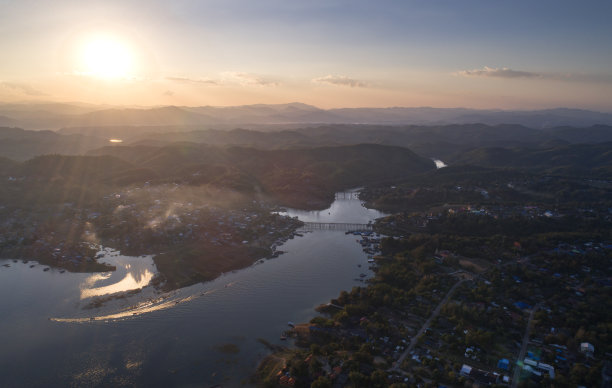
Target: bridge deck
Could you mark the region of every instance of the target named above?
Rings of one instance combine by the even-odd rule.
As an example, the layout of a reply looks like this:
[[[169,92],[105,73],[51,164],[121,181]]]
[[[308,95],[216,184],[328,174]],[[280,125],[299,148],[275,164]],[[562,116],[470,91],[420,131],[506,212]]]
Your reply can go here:
[[[302,229],[313,230],[332,230],[355,231],[372,231],[372,224],[352,223],[334,223],[312,222],[304,222]]]

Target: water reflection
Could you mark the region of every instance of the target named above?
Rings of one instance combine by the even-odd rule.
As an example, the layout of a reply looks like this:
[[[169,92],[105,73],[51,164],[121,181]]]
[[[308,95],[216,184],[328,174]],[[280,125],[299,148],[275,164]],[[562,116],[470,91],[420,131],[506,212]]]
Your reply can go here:
[[[377,218],[386,216],[386,214],[376,210],[365,208],[362,201],[359,198],[359,194],[358,189],[336,193],[335,200],[328,209],[317,211],[310,211],[295,209],[288,209],[284,212],[278,214],[294,217],[298,217],[301,221],[308,222],[335,223],[367,223]]]
[[[154,274],[146,269],[144,272],[138,275],[138,279],[135,279],[133,274],[129,273],[121,280],[113,284],[105,286],[93,288],[87,288],[81,289],[80,299],[84,299],[96,296],[100,296],[140,289],[148,285],[152,279]],[[94,284],[99,281],[109,278],[102,275],[93,275],[85,281],[84,284]]]
[[[135,258],[121,255],[117,252],[107,248],[99,252],[100,257],[99,261],[110,264],[116,267],[115,272],[97,273],[89,276],[80,284],[80,300],[84,299],[141,289],[149,285],[156,273],[150,269],[154,265],[151,256],[146,256]]]

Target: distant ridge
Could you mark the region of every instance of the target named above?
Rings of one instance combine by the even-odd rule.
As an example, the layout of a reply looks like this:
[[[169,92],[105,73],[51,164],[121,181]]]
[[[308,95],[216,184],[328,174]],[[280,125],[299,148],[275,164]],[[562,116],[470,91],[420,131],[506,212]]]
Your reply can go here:
[[[162,146],[179,142],[229,147],[234,146],[271,150],[292,149],[363,144],[373,144],[405,147],[424,157],[451,160],[470,150],[483,147],[521,148],[549,148],[572,144],[591,144],[612,142],[612,126],[600,125],[582,128],[565,126],[540,130],[518,125],[494,125],[474,124],[423,126],[414,125],[398,126],[333,124],[307,126],[290,129],[270,131],[243,129],[205,129],[197,125],[168,125],[138,126],[130,125],[96,126],[65,128],[58,131],[41,130],[37,131],[8,127],[0,127],[0,156],[22,161],[38,155],[49,154],[79,155],[107,145]],[[110,139],[120,139],[122,143],[111,143]]]
[[[485,110],[461,108],[405,107],[323,109],[301,103],[296,102],[285,104],[260,104],[222,107],[208,106],[193,107],[179,106],[145,107],[117,107],[70,104],[0,104],[0,125],[21,127],[27,129],[48,129],[55,130],[65,127],[109,126],[132,125],[138,126],[153,125],[187,125],[224,128],[263,126],[276,126],[338,124],[383,125],[427,125],[472,124],[477,123],[490,125],[507,124],[515,124],[537,129],[565,126],[584,127],[596,125],[612,125],[612,114],[579,109],[561,108],[525,111]]]

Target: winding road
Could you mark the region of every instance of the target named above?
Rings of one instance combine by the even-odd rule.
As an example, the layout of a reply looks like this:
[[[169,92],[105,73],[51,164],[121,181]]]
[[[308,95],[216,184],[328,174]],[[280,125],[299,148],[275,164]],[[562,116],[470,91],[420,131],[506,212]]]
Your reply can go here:
[[[401,371],[400,367],[407,356],[417,343],[419,339],[429,327],[435,318],[438,316],[441,309],[448,301],[457,287],[461,284],[470,279],[464,279],[458,281],[447,293],[446,295],[434,310],[428,319],[423,325],[419,331],[411,340],[409,345],[399,358],[395,363],[393,367],[389,371],[396,372]]]

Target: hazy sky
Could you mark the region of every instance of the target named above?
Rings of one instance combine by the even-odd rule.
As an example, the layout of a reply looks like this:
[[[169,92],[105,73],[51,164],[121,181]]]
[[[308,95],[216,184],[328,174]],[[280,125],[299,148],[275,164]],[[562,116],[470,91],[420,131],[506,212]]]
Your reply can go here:
[[[0,101],[44,100],[139,105],[232,105],[299,101],[323,107],[388,106],[415,106],[532,109],[563,106],[612,111],[612,1],[472,1],[400,0],[396,1],[324,0],[186,0],[60,1],[0,0]]]

